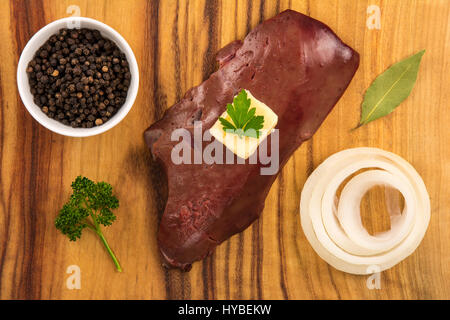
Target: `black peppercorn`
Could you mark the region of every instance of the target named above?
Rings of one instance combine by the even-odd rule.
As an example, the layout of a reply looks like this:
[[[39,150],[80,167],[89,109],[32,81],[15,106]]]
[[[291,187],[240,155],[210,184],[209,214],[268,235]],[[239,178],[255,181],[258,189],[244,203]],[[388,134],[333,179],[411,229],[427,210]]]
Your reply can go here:
[[[90,128],[101,125],[108,121],[124,103],[130,83],[131,75],[125,55],[120,50],[115,43],[102,37],[99,31],[87,29],[61,29],[57,34],[53,35],[42,45],[28,65],[26,69],[34,102],[39,106],[44,113],[66,125],[74,127]]]

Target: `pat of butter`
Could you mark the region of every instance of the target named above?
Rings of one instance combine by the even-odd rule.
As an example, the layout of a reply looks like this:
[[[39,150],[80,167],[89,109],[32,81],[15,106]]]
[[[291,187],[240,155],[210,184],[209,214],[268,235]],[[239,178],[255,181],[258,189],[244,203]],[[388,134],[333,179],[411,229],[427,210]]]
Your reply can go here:
[[[272,109],[262,102],[258,100],[247,90],[247,98],[251,100],[250,108],[256,108],[255,116],[264,116],[264,120],[263,127],[260,131],[259,138],[250,137],[244,136],[240,137],[236,134],[232,133],[228,133],[223,130],[223,126],[218,119],[209,131],[212,136],[213,136],[235,154],[243,159],[247,159],[255,152],[259,145],[272,131],[275,127],[278,121],[278,115],[272,111]],[[226,111],[220,116],[231,122],[233,122]]]

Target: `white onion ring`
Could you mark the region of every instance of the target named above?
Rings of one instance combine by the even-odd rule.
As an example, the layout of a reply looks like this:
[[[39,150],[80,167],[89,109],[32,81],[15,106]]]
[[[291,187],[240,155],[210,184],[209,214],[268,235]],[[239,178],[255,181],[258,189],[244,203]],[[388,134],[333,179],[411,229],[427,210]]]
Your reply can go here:
[[[345,150],[332,155],[319,165],[306,181],[301,195],[300,210],[301,224],[306,237],[317,254],[336,269],[353,274],[369,274],[377,270],[382,271],[392,267],[414,252],[420,243],[424,236],[430,220],[430,203],[428,193],[421,177],[409,163],[395,154],[375,148],[355,148]],[[391,216],[391,230],[372,236],[364,228],[361,222],[360,211],[360,202],[365,193],[374,185],[383,185],[398,190],[403,196],[405,200],[405,206],[402,214],[390,212]],[[360,169],[374,169],[365,171],[351,178],[342,191],[336,208],[336,193],[340,185],[350,176]]]

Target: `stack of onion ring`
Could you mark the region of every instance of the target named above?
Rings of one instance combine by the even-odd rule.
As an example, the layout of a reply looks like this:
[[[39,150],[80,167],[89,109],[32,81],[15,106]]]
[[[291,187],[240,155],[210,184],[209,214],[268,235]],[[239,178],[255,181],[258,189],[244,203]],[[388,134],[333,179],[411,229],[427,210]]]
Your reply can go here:
[[[391,268],[414,252],[425,235],[430,219],[430,201],[424,182],[414,168],[402,158],[392,153],[375,148],[356,148],[344,150],[333,155],[320,164],[307,180],[302,192],[300,206],[301,225],[308,240],[318,255],[336,269],[353,274],[369,274],[376,270],[382,271]],[[403,196],[405,204],[402,213],[391,215],[391,230],[371,236],[363,226],[360,213],[360,203],[365,193],[377,184],[398,190]],[[337,203],[336,197],[339,186],[353,174],[341,192]]]

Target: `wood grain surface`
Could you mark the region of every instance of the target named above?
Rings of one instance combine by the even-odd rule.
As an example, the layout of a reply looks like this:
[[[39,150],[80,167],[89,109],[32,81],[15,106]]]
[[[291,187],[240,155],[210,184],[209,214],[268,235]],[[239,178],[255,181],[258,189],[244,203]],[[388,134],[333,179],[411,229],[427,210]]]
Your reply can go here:
[[[450,299],[450,293],[450,186],[449,111],[450,37],[450,0],[372,0],[368,1],[300,0],[261,1],[227,0],[153,0],[64,0],[2,1],[0,8],[0,299],[360,299]],[[234,40],[243,38],[253,27],[289,7],[320,20],[330,26],[343,40],[361,54],[361,65],[349,88],[313,138],[298,149],[283,170],[270,191],[262,217],[244,232],[226,241],[208,258],[194,264],[190,273],[162,268],[156,241],[159,211],[163,206],[156,169],[149,166],[150,154],[144,143],[143,131],[163,114],[164,110],[180,99],[187,89],[200,83],[216,69],[214,58],[218,49]],[[378,147],[398,154],[411,162],[423,178],[431,197],[432,219],[425,238],[414,254],[393,268],[381,274],[381,290],[369,290],[366,285],[367,277],[346,274],[333,269],[316,255],[302,232],[299,217],[299,201],[302,187],[311,171],[328,156],[343,149],[358,146]],[[120,32],[133,49],[139,64],[141,78],[138,97],[130,113],[118,126],[102,135],[88,138],[69,138],[52,133],[33,120],[22,104],[16,86],[16,68],[21,51],[34,33],[51,21],[70,15],[66,12],[68,5],[79,5],[82,15],[100,20]],[[54,228],[54,218],[70,193],[70,183],[79,174],[112,183],[121,202],[117,221],[104,232],[121,262],[124,272],[118,274],[96,235],[86,231],[80,242],[70,242]],[[416,85],[410,97],[391,115],[353,131],[359,120],[363,94],[375,77],[393,63],[421,50],[426,49]],[[367,197],[365,223],[375,228],[386,228],[385,217],[374,212],[382,200],[376,190]],[[366,27],[367,7],[372,3],[381,7],[381,30],[370,30]],[[81,269],[81,290],[69,290],[66,286],[68,265],[78,265]]]

